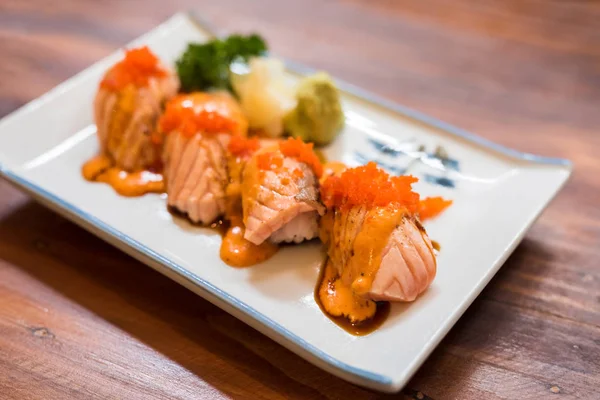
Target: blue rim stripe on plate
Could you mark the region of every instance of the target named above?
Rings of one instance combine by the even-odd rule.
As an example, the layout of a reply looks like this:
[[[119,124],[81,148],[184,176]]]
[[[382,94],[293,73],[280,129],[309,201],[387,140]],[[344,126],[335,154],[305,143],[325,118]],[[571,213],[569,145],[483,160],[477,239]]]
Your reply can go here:
[[[124,243],[139,253],[177,273],[225,303],[246,314],[289,341],[299,346],[307,352],[340,370],[359,378],[389,387],[394,382],[391,378],[355,367],[342,362],[329,355],[243,302],[232,296],[203,279],[191,273],[186,269],[154,251],[127,235],[107,224],[97,218],[35,184],[21,177],[5,168],[0,164],[0,175],[19,187],[42,198],[70,214],[74,215],[115,239]]]
[[[541,164],[565,166],[572,169],[572,162],[567,159],[541,156],[533,154],[518,151],[499,144],[431,116],[428,115],[379,96],[357,86],[334,77],[334,80],[339,89],[353,96],[395,112],[409,118],[448,133],[482,147],[513,158]],[[192,11],[188,11],[186,14],[190,20],[194,23],[202,30],[214,37],[222,36],[222,33],[210,23]],[[275,56],[284,62],[288,70],[301,75],[313,74],[319,70],[307,66],[297,62],[288,60],[279,56]]]

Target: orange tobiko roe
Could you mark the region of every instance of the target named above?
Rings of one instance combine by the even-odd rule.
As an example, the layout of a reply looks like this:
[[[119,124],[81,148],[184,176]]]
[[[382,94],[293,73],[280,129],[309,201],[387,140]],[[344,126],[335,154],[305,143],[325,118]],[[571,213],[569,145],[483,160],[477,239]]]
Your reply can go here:
[[[161,67],[159,60],[145,45],[144,47],[127,50],[125,54],[125,58],[116,64],[109,70],[108,70],[100,84],[100,87],[106,89],[113,91],[117,91],[122,89],[131,84],[137,87],[144,87],[148,85],[150,78],[155,77],[159,78],[167,75],[167,71]]]
[[[412,184],[419,180],[412,176],[402,176],[392,177],[372,161],[366,165],[345,170],[341,175],[328,177],[321,187],[321,195],[323,203],[329,208],[336,208],[346,209],[354,206],[383,207],[393,204],[406,208],[411,214],[419,211],[419,194],[412,190]]]
[[[281,154],[277,152],[268,151],[257,155],[257,165],[259,169],[264,171],[271,170],[277,170],[283,166],[283,158]]]
[[[240,136],[231,136],[228,146],[228,150],[233,156],[240,157],[247,157],[253,154],[260,146],[259,139],[255,137],[251,138],[247,138]]]
[[[304,178],[304,173],[301,169],[297,168],[295,169],[294,169],[292,173],[293,175],[294,176],[299,179]]]
[[[442,212],[452,204],[452,200],[446,200],[441,197],[429,197],[424,199],[419,202],[419,209],[418,213],[421,220],[424,220],[432,218],[438,215]]]
[[[187,136],[192,136],[199,132],[210,134],[223,133],[228,133],[236,135],[244,135],[245,131],[235,116],[239,112],[234,107],[233,100],[226,98],[225,96],[207,93],[194,93],[185,95],[179,95],[170,100],[167,104],[166,109],[159,121],[159,128],[161,132],[166,133],[177,131]]]
[[[323,172],[323,167],[320,160],[313,150],[313,143],[305,143],[299,138],[294,139],[289,137],[287,140],[280,143],[280,150],[285,156],[294,158],[300,162],[307,164],[314,172],[317,177],[320,178]]]

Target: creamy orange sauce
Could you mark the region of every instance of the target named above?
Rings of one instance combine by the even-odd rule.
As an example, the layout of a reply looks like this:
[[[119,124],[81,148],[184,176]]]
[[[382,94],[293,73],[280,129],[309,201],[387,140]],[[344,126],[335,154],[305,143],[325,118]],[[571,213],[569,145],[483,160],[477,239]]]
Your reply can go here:
[[[146,171],[128,172],[116,167],[110,158],[104,154],[93,158],[84,164],[82,168],[82,174],[85,179],[89,181],[102,182],[109,184],[118,194],[128,197],[135,197],[143,195],[147,193],[163,193],[165,190],[165,184],[162,174]]]
[[[380,266],[382,253],[394,229],[400,224],[405,213],[404,209],[397,207],[375,207],[369,210],[358,207],[343,211],[330,211],[321,221],[321,238],[328,247],[328,255],[330,259],[325,268],[324,276],[318,291],[320,302],[324,310],[333,317],[343,316],[353,323],[366,320],[373,317],[376,311],[376,303],[370,300],[366,296],[370,290],[374,279]],[[359,216],[365,213],[363,225],[359,227],[361,220]],[[355,237],[353,233],[359,229]]]
[[[317,283],[315,291],[315,300],[323,312],[335,323],[350,334],[360,336],[366,335],[372,332],[382,325],[389,315],[390,310],[390,306],[389,302],[374,302],[370,300],[361,299],[356,296],[345,286],[340,284],[339,277],[336,270],[328,259],[322,266],[320,277]]]
[[[111,168],[96,178],[96,181],[107,183],[113,187],[118,194],[128,197],[135,197],[150,193],[163,193],[165,190],[164,180],[162,175],[148,171],[141,171],[130,173],[117,168]]]
[[[83,165],[82,170],[82,174],[84,178],[89,181],[95,181],[98,176],[110,168],[114,165],[113,161],[108,157],[104,155],[98,155],[89,160]]]
[[[244,233],[245,229],[240,217],[231,219],[231,223],[223,238],[220,250],[220,256],[222,260],[230,266],[239,267],[245,267],[257,264],[266,260],[273,256],[278,250],[279,246],[267,241],[258,246],[244,239]]]
[[[278,251],[279,246],[268,241],[264,242],[258,246],[244,239],[245,228],[242,216],[242,175],[245,168],[246,158],[229,156],[228,161],[229,181],[226,190],[226,213],[225,217],[229,222],[229,227],[224,235],[220,250],[220,256],[222,260],[230,266],[239,267],[247,267],[265,261],[273,256]]]
[[[381,263],[381,259],[382,253],[393,231],[401,222],[404,215],[404,209],[391,206],[389,207],[376,207],[368,211],[363,226],[355,239],[349,260],[341,275],[342,280],[345,285],[349,285],[354,293],[360,296],[367,294],[371,288],[373,281]]]
[[[318,294],[321,304],[329,314],[335,317],[343,316],[347,318],[352,322],[364,321],[374,316],[376,309],[376,303],[368,299],[356,295],[350,286],[344,284],[341,279],[336,269],[329,259],[326,264]]]

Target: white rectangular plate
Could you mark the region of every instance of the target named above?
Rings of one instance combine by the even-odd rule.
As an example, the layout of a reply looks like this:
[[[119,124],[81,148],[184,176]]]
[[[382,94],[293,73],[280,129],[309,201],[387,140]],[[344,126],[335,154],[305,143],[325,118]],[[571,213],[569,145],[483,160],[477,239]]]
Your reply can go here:
[[[507,149],[415,112],[387,102],[340,82],[347,121],[345,131],[325,152],[328,157],[356,165],[372,159],[396,174],[407,170],[422,180],[415,187],[423,196],[440,195],[454,200],[454,205],[426,227],[431,237],[441,243],[437,276],[430,289],[413,304],[394,304],[389,318],[380,329],[365,337],[351,336],[328,319],[315,304],[313,293],[321,260],[319,246],[315,243],[285,248],[266,263],[245,270],[228,267],[219,258],[220,236],[213,232],[174,220],[166,209],[164,196],[150,195],[139,198],[120,198],[108,185],[87,183],[80,175],[80,166],[98,151],[92,116],[92,101],[99,81],[105,70],[122,56],[118,51],[0,121],[0,175],[28,192],[44,204],[119,248],[187,287],[321,368],[354,383],[387,392],[398,392],[498,270],[539,214],[568,179],[571,169],[569,161],[537,157]],[[167,62],[173,62],[190,41],[204,41],[212,37],[211,30],[186,14],[178,14],[130,45],[146,44]],[[450,157],[443,160],[433,154],[436,147],[441,145]],[[290,66],[290,79],[297,79],[298,67]]]

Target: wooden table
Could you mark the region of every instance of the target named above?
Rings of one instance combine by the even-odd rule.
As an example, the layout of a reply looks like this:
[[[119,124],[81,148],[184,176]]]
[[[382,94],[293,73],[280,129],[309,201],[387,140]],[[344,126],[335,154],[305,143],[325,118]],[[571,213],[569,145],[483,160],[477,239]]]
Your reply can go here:
[[[572,159],[576,165],[573,178],[529,233],[514,254],[398,397],[419,399],[546,398],[600,398],[600,3],[591,1],[496,0],[332,1],[110,1],[3,1],[0,6],[0,113],[4,116],[182,9],[193,9],[225,30],[259,30],[277,54],[327,70],[343,79],[519,150]],[[44,208],[0,180],[0,399],[168,398],[316,398],[371,399],[383,396],[354,386],[317,369],[221,310]]]

